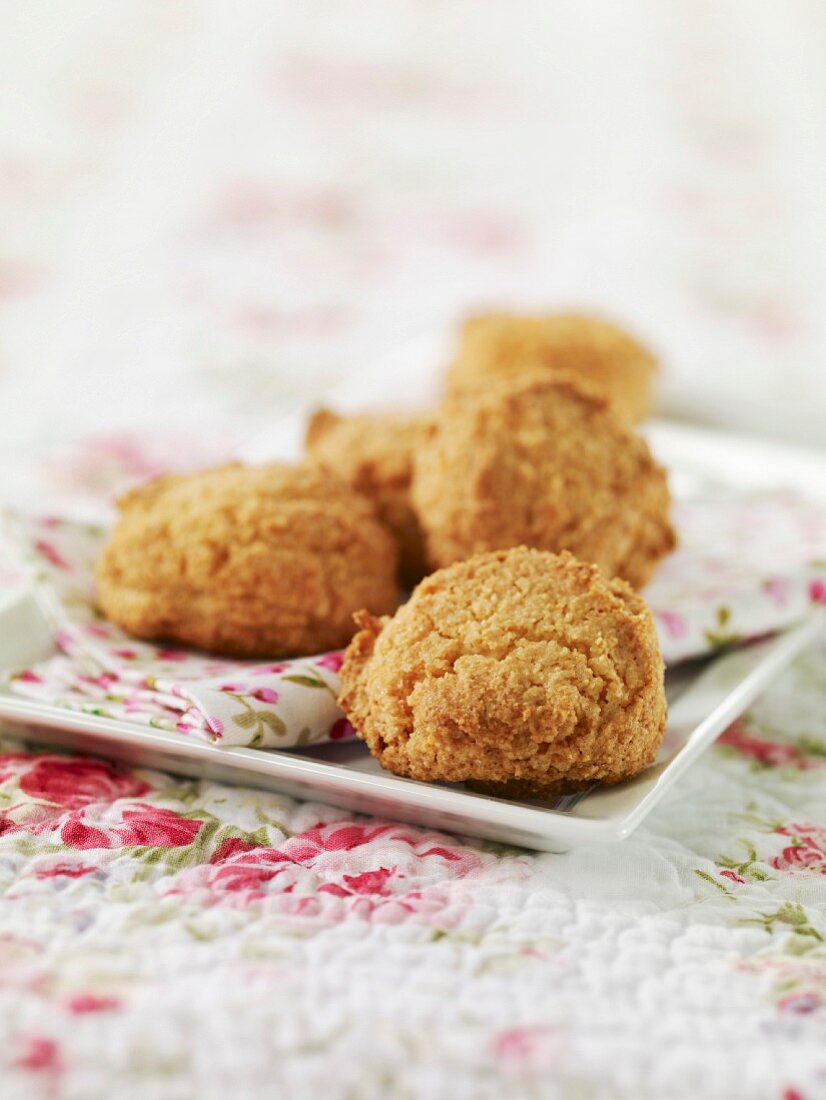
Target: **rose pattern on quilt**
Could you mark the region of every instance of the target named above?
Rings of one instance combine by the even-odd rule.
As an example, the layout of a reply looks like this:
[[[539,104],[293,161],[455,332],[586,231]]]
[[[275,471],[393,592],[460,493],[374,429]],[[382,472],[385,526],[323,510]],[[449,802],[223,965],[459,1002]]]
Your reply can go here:
[[[821,18],[790,5],[768,17],[730,6],[677,4],[641,37],[642,7],[610,17],[590,70],[579,67],[577,17],[558,12],[546,43],[511,9],[489,23],[462,5],[327,5],[321,34],[311,5],[290,15],[257,4],[232,8],[237,33],[227,37],[225,14],[193,6],[99,7],[55,24],[70,49],[7,50],[10,85],[43,88],[3,140],[0,210],[12,231],[0,263],[4,377],[28,386],[28,371],[58,384],[37,396],[53,414],[58,401],[104,382],[104,408],[126,380],[137,434],[79,439],[100,425],[95,403],[72,401],[72,440],[52,440],[53,415],[32,426],[31,455],[41,477],[27,477],[14,442],[7,449],[4,487],[27,505],[44,491],[89,502],[201,448],[199,464],[217,461],[269,421],[282,399],[309,399],[399,337],[501,295],[535,295],[537,286],[558,287],[559,256],[575,257],[568,291],[604,307],[649,303],[675,347],[708,332],[712,370],[726,373],[723,346],[767,376],[786,358],[800,363],[818,320],[817,294],[799,295],[819,246],[794,160],[794,131],[818,97],[821,67],[810,64]],[[121,1095],[150,1100],[289,1095],[361,1100],[392,1096],[485,1100],[524,1097],[630,1100],[817,1100],[824,1095],[825,952],[809,929],[823,934],[823,876],[770,866],[793,839],[775,828],[823,824],[823,775],[810,741],[824,740],[824,661],[818,657],[776,685],[743,725],[750,738],[709,751],[624,847],[556,857],[522,854],[525,888],[497,846],[445,843],[496,857],[446,891],[473,886],[472,903],[454,928],[350,919],[331,924],[266,911],[266,900],[206,906],[158,894],[184,862],[269,846],[347,815],[268,796],[138,773],[151,790],[123,797],[207,822],[187,848],[67,849],[52,833],[0,835],[0,1090],[5,1100],[96,1100]],[[638,271],[586,203],[565,201],[576,172],[545,172],[540,196],[525,190],[524,157],[490,159],[515,118],[531,155],[541,159],[550,103],[574,133],[604,116],[604,87],[616,88],[620,110],[656,94],[675,129],[670,142],[647,115],[628,112],[659,156]],[[612,209],[639,212],[638,144],[619,132],[606,146],[621,170],[593,182]],[[699,631],[750,633],[742,604],[711,607],[702,624],[672,611],[669,597],[658,612],[674,643]],[[105,682],[81,684],[82,705],[155,717],[145,694],[109,701]],[[749,66],[770,40],[780,62],[793,56],[799,78],[782,86]],[[176,353],[159,386],[144,377],[148,346],[160,330]],[[4,805],[51,806],[17,788],[28,755],[21,753],[0,787]],[[135,257],[134,276],[116,280],[93,243],[111,236],[110,255]],[[798,597],[781,583],[766,590],[760,611],[783,616]],[[182,158],[164,191],[170,143],[150,140],[158,110]],[[205,139],[192,157],[191,133],[174,128],[196,98]],[[64,233],[43,232],[55,223],[77,226],[82,252],[67,265]],[[73,285],[78,274],[89,337],[79,337]],[[802,239],[811,240],[811,265],[788,262]],[[715,860],[751,861],[764,883]],[[373,872],[387,865],[378,839],[367,844]],[[188,714],[181,734],[203,736],[204,719]],[[356,174],[341,134],[358,141]],[[547,143],[538,168],[558,160],[558,147]],[[826,583],[812,579],[811,599],[826,601]],[[695,868],[718,880],[727,893],[689,872]],[[287,283],[273,296],[274,265]],[[182,411],[198,428],[186,439]],[[186,79],[169,80],[184,57]],[[119,195],[125,175],[141,184]]]
[[[689,772],[638,832],[621,845],[594,845],[562,855],[540,854],[352,814],[270,793],[189,780],[57,752],[25,752],[8,741],[0,755],[0,1021],[6,1020],[7,1041],[0,1040],[0,1072],[61,1098],[63,1084],[99,1065],[161,1100],[172,1082],[184,1081],[215,1019],[250,1056],[270,1035],[288,1036],[310,1055],[302,1079],[320,1090],[332,1057],[344,1068],[333,1095],[371,1096],[387,1072],[412,1086],[455,1056],[480,1096],[489,1080],[535,1091],[548,1076],[586,1090],[613,1066],[612,1043],[622,1043],[631,1096],[644,1091],[661,1043],[673,1042],[673,1016],[662,1014],[676,987],[694,990],[680,1010],[687,1030],[715,1020],[708,1043],[757,1045],[810,1028],[812,1045],[797,1044],[800,1096],[818,1095],[826,1014],[826,813],[823,769],[797,766],[826,735],[826,648],[805,654]],[[697,1093],[719,1100],[739,1094],[776,1096],[787,1085],[777,1064],[718,1060],[691,1080]],[[388,1017],[406,1052],[401,1060],[375,1048]],[[462,1007],[449,1037],[431,1025],[457,996]],[[633,897],[621,886],[630,876],[639,884]],[[753,741],[776,748],[755,753]]]
[[[449,844],[444,838],[403,826],[346,823],[314,828],[289,838],[279,847],[257,847],[237,841],[225,841],[206,864],[179,872],[163,889],[164,896],[174,896],[206,906],[225,904],[242,907],[266,901],[268,910],[334,922],[353,917],[384,923],[397,923],[417,918],[444,928],[456,925],[470,901],[467,891],[458,903],[445,884],[479,874],[485,863],[476,852]],[[381,862],[377,863],[375,852],[381,852]]]
[[[826,875],[826,828],[812,823],[790,823],[777,828],[774,832],[790,839],[781,853],[772,860],[772,866],[778,870],[799,873]]]
[[[826,741],[804,736],[795,741],[770,740],[763,736],[750,730],[742,719],[737,719],[718,739],[718,744],[729,747],[746,759],[752,761],[755,767],[766,767],[785,766],[801,770],[826,768]]]

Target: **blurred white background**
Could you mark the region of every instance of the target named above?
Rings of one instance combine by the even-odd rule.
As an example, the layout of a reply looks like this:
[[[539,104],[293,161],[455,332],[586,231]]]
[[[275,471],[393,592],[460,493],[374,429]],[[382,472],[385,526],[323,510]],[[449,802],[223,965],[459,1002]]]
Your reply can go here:
[[[45,478],[57,491],[105,489],[110,471],[144,473],[184,454],[204,461],[250,438],[285,408],[318,398],[338,380],[482,304],[592,307],[629,324],[659,350],[666,369],[662,406],[668,416],[826,445],[826,7],[817,0],[715,3],[710,0],[406,0],[57,2],[5,0],[0,12],[0,472],[30,494]]]

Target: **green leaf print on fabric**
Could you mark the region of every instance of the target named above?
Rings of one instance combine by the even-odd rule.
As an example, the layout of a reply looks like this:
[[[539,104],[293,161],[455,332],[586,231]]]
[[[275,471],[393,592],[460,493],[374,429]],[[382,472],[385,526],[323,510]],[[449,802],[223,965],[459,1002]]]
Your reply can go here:
[[[296,675],[285,676],[284,679],[290,682],[311,688],[322,688],[327,686],[321,681],[305,675],[296,674]]]
[[[306,674],[292,674],[282,677],[285,681],[309,688],[325,690],[335,696],[335,693],[325,681],[318,677]]]
[[[251,736],[247,744],[251,747],[257,747],[261,745],[268,730],[274,737],[285,737],[287,732],[285,722],[273,712],[259,709],[248,702],[246,697],[240,694],[232,693],[227,693],[232,698],[236,699],[243,708],[242,712],[232,715],[231,721],[240,729],[250,732]]]
[[[722,605],[717,608],[715,616],[716,624],[715,629],[708,629],[704,631],[704,636],[710,647],[714,651],[734,645],[741,640],[741,633],[730,628],[731,613],[729,607]]]
[[[693,873],[725,896],[728,900],[735,901],[736,899],[734,895],[727,886],[715,879],[713,875],[701,869],[694,869]]]
[[[759,925],[767,932],[774,933],[778,930],[777,925],[787,925],[794,935],[810,937],[820,942],[824,942],[824,936],[811,923],[804,907],[799,902],[785,901],[776,911],[769,913],[763,913],[753,918],[741,918],[739,923]]]
[[[737,843],[745,849],[746,858],[742,860],[724,855],[719,856],[715,861],[717,865],[727,871],[731,872],[742,881],[766,882],[771,880],[772,876],[768,872],[758,865],[761,861],[753,844],[746,839],[738,838]]]

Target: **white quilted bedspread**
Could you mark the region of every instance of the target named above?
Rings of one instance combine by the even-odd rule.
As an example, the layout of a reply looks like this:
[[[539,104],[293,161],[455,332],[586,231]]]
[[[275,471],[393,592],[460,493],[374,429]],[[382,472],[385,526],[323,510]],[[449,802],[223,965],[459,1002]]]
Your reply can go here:
[[[822,202],[825,160],[814,123],[824,98],[824,20],[816,5],[485,2],[127,3],[92,0],[78,5],[5,5],[0,41],[0,285],[0,503],[62,513],[94,510],[122,484],[165,468],[218,460],[389,347],[490,300],[593,304],[635,324],[663,351],[670,410],[823,441]],[[826,649],[807,654],[679,783],[639,832],[623,844],[542,856],[354,816],[324,806],[31,750],[3,738],[0,759],[0,1095],[3,1100],[249,1100],[262,1096],[351,1100],[558,1098],[819,1100],[826,1096]]]

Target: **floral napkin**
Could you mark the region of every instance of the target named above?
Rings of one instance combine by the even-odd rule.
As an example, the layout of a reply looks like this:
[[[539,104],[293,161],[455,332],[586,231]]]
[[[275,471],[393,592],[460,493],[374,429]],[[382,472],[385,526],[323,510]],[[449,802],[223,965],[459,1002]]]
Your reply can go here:
[[[266,663],[221,659],[187,650],[137,641],[100,617],[94,603],[94,564],[105,536],[104,528],[62,519],[6,515],[0,551],[7,563],[22,565],[51,628],[57,653],[40,663],[3,674],[7,686],[16,693],[73,710],[127,720],[226,745],[286,748],[342,739],[353,733],[336,704],[341,653],[329,653],[301,659]],[[785,492],[740,496],[721,491],[678,503],[675,515],[681,544],[644,593],[652,609],[666,663],[675,663],[751,637],[773,632],[803,617],[812,601],[826,604],[826,508]]]

